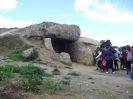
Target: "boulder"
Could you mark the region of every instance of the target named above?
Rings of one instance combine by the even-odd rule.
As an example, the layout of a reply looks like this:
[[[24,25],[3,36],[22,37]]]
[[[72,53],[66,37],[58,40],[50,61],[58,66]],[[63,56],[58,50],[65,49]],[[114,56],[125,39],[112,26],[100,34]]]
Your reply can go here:
[[[50,51],[55,52],[52,45],[51,40],[51,38],[44,38],[44,44],[46,48]]]
[[[63,52],[61,53],[60,54],[60,59],[61,63],[66,64],[64,65],[72,66],[72,62],[70,58],[70,55],[67,53]]]
[[[75,41],[79,39],[80,35],[80,28],[76,25],[60,24],[49,22],[44,22],[40,24],[35,24],[27,27],[25,28],[25,32],[24,36],[25,34],[28,38],[31,37],[35,37],[50,38],[55,38],[60,39],[71,40]]]
[[[31,53],[35,50],[32,48],[30,48],[28,49],[24,51],[23,50],[22,56],[24,61],[25,60],[29,58],[30,58]]]
[[[72,59],[73,61],[87,65],[93,65],[94,63],[94,55],[93,57],[94,51],[95,49],[93,48],[97,48],[95,47],[100,46],[100,43],[98,41],[87,38],[80,37],[79,40],[73,43],[71,49],[71,53]]]
[[[54,38],[62,39],[75,41],[79,39],[80,35],[80,28],[76,25],[71,25],[63,24],[60,24],[52,26],[48,28],[47,29],[47,34],[46,32],[47,37]]]

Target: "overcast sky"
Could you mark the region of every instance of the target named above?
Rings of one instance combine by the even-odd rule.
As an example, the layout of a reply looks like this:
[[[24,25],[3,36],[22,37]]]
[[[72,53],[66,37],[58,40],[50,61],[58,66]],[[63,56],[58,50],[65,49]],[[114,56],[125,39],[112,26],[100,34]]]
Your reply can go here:
[[[121,46],[129,44],[129,45],[133,45],[133,8],[132,3],[133,5],[133,0],[0,0],[0,27],[10,28],[11,27],[24,27],[34,23],[40,23],[44,21],[46,21],[69,24],[75,24],[79,26],[81,30],[81,36],[94,39],[99,41],[103,39],[105,40],[110,39],[113,45]]]

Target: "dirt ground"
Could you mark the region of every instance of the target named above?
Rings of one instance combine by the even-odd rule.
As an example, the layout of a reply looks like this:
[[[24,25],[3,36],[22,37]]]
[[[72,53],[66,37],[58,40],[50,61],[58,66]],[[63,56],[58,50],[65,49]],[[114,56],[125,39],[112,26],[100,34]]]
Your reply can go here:
[[[108,74],[107,74],[104,72],[100,73],[102,72],[97,71],[95,66],[88,66],[76,63],[73,63],[72,68],[72,69],[65,68],[65,65],[62,64],[51,60],[48,57],[47,59],[48,55],[50,57],[54,54],[56,54],[54,52],[52,53],[45,49],[44,50],[43,42],[39,41],[40,42],[34,41],[35,42],[30,42],[27,40],[22,36],[19,38],[23,39],[26,44],[34,45],[35,47],[39,52],[41,60],[45,62],[49,62],[51,64],[47,65],[35,64],[33,65],[38,66],[42,68],[46,68],[47,69],[46,72],[51,72],[53,69],[52,65],[57,66],[57,68],[61,71],[61,75],[54,76],[53,80],[59,81],[63,80],[63,77],[68,76],[72,77],[71,78],[70,81],[70,85],[68,85],[65,87],[66,89],[54,95],[51,95],[44,92],[43,91],[38,93],[26,92],[22,94],[28,96],[24,98],[26,99],[133,99],[133,83],[132,81],[128,81],[129,77],[130,76],[126,74],[126,71],[120,70],[113,74],[110,69]],[[30,63],[28,62],[18,62],[7,60],[1,60],[5,57],[1,56],[0,57],[0,66],[7,64],[10,64],[20,66],[27,65]],[[80,76],[71,76],[67,74],[71,72],[74,71],[80,74]]]
[[[67,73],[74,71],[80,74],[80,76],[70,76],[71,77],[70,85],[68,85],[69,89],[67,89],[54,95],[50,95],[42,92],[37,94],[31,93],[25,93],[27,96],[28,97],[24,99],[133,99],[133,83],[132,81],[128,81],[129,77],[129,75],[126,75],[126,71],[120,70],[115,72],[117,73],[113,74],[111,70],[110,70],[108,74],[104,73],[106,72],[102,72],[102,73],[97,70],[96,70],[95,66],[86,66],[81,64],[73,63],[72,68],[73,69],[69,69],[65,68],[65,65],[53,61],[50,65],[46,66],[48,65],[35,64],[33,64],[42,68],[46,68],[47,70],[45,71],[50,72],[54,69],[53,68],[52,65],[57,66],[57,68],[61,71],[61,75],[55,76],[54,77],[55,80],[60,81],[64,78],[62,77],[69,76]],[[21,66],[30,64],[27,62],[11,62],[7,60],[2,60],[3,57],[1,55],[0,60],[1,66],[7,64],[11,64]]]

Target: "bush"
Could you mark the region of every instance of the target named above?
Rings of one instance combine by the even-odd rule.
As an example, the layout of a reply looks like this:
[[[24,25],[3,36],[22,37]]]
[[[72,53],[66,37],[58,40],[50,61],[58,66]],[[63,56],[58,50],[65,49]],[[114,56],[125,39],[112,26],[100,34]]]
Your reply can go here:
[[[40,75],[44,75],[45,71],[42,69],[36,66],[30,65],[26,66],[24,66],[20,67],[20,74],[25,75],[30,75],[35,74]]]
[[[22,80],[22,81],[24,85],[27,90],[38,90],[38,85],[41,85],[43,80],[42,76],[40,75],[28,75],[26,78],[29,80]]]
[[[57,68],[52,71],[54,75],[60,75],[60,72]]]
[[[61,90],[60,83],[56,82],[52,81],[54,80],[47,79],[49,80],[44,80],[44,87],[47,89],[51,90],[51,94],[54,94],[60,90]]]
[[[12,53],[8,55],[9,58],[15,61],[22,61],[22,57],[21,56],[22,52],[32,47],[31,45],[26,45],[21,48],[17,50],[16,50]],[[33,57],[33,56],[32,55],[32,57]]]
[[[34,59],[38,58],[38,51],[34,49],[30,56],[31,61],[32,60],[36,60]]]

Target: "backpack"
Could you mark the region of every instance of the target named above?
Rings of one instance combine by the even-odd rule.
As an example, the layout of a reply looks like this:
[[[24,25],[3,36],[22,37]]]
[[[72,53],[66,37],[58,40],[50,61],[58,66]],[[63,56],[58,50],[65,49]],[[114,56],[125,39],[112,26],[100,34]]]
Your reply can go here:
[[[101,64],[101,65],[105,67],[107,63],[105,59],[104,58]]]
[[[127,61],[132,61],[133,60],[133,56],[132,51],[128,52],[130,51],[127,51]]]

